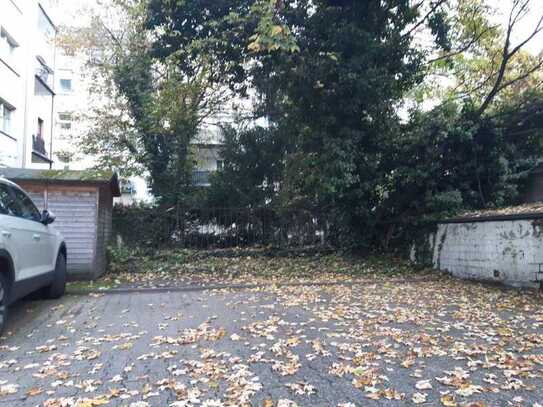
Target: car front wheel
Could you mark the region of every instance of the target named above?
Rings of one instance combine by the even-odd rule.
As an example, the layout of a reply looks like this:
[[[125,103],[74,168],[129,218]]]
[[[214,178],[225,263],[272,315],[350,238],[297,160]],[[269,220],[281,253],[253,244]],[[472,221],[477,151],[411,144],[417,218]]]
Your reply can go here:
[[[6,324],[8,313],[8,285],[7,280],[3,274],[0,274],[0,334],[2,333],[4,328]]]
[[[67,278],[66,261],[64,254],[60,253],[57,258],[56,265],[54,272],[53,280],[50,286],[46,287],[45,292],[45,297],[49,299],[55,299],[59,298],[64,295],[65,291],[66,281]]]

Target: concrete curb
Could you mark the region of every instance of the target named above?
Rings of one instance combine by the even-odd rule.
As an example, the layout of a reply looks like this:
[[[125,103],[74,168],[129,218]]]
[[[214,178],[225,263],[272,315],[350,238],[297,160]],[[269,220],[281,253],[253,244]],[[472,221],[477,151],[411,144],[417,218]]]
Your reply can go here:
[[[122,288],[79,290],[67,290],[67,295],[109,294],[107,295],[122,294],[145,293],[187,292],[194,292],[212,290],[230,289],[237,290],[261,288],[284,287],[323,286],[321,287],[332,286],[341,286],[368,285],[386,282],[395,284],[404,283],[435,282],[443,279],[440,277],[422,277],[420,278],[402,278],[383,280],[355,280],[328,282],[300,282],[286,283],[264,284],[221,284],[199,285],[176,286],[162,287],[130,287]]]

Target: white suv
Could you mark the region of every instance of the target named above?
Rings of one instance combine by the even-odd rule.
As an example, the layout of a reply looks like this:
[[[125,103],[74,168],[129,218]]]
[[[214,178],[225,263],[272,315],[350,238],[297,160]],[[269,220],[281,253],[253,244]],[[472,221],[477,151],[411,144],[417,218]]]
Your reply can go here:
[[[40,213],[32,201],[24,191],[15,184],[5,179],[0,177],[0,333],[4,327],[7,317],[8,306],[18,299],[41,288],[46,298],[58,298],[64,294],[66,282],[66,246],[60,233],[50,225],[55,219],[54,215],[46,210]]]

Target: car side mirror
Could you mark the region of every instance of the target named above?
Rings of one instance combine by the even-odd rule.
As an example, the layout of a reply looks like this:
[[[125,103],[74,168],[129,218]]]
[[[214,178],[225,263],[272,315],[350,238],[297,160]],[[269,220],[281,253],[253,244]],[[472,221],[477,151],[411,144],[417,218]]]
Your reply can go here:
[[[41,223],[45,224],[43,225],[48,225],[54,222],[56,218],[54,214],[51,212],[47,210],[43,210],[41,217]]]

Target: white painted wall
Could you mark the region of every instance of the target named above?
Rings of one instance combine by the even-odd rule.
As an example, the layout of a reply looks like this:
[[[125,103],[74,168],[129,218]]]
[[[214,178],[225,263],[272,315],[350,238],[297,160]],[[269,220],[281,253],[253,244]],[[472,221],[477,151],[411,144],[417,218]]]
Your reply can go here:
[[[89,93],[90,77],[86,75],[85,60],[81,55],[69,56],[60,48],[57,53],[57,59],[56,88],[57,92],[54,117],[55,125],[55,140],[53,146],[54,168],[61,169],[67,168],[77,170],[82,170],[95,166],[94,157],[79,153],[76,142],[78,138],[89,131],[89,124],[85,117],[93,102]],[[58,156],[60,152],[69,152],[73,154],[71,161],[67,163],[62,161]],[[68,123],[61,119],[61,115],[71,115],[71,129],[63,128],[63,123]],[[62,88],[61,83],[62,79],[71,80],[72,88],[69,92]]]
[[[479,280],[495,281],[514,286],[537,287],[536,275],[539,270],[543,271],[543,220],[531,220],[512,220],[440,224],[436,233],[431,239],[431,245],[433,249],[433,263],[435,268],[449,272],[456,277]]]
[[[0,164],[5,166],[39,168],[48,168],[49,164],[37,164],[32,161],[32,136],[36,133],[38,117],[43,120],[44,136],[47,156],[51,157],[51,139],[54,135],[52,130],[51,111],[54,96],[49,92],[44,92],[44,88],[36,83],[36,75],[42,66],[39,60],[43,61],[53,71],[47,82],[50,88],[54,88],[55,50],[54,39],[56,34],[54,26],[50,24],[50,0],[0,0],[0,30],[9,35],[16,45],[12,54],[0,53],[0,99],[15,109],[12,114],[12,124],[8,135],[0,132]],[[43,27],[48,27],[49,31],[45,32]]]
[[[24,25],[25,17],[22,10],[18,7],[17,3],[10,0],[0,0],[0,29],[11,36],[18,45],[10,56],[5,55],[0,53],[0,99],[15,109],[12,114],[11,123],[11,129],[8,135],[0,131],[0,164],[7,166],[16,166],[22,162],[22,147],[24,130],[25,110],[25,92],[26,68],[25,63],[28,54],[27,37],[24,31]]]

